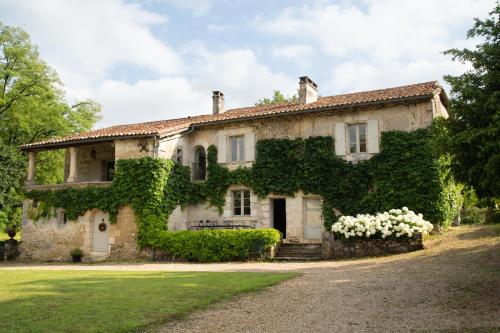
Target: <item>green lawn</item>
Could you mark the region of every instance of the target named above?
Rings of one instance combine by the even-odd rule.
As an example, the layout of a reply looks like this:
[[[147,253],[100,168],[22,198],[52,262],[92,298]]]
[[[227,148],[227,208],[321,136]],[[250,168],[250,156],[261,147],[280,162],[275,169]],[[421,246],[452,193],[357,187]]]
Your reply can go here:
[[[193,310],[202,308],[212,303],[232,296],[239,293],[257,290],[295,276],[294,273],[218,273],[142,272],[80,271],[18,271],[0,270],[0,332],[134,332],[180,317]]]

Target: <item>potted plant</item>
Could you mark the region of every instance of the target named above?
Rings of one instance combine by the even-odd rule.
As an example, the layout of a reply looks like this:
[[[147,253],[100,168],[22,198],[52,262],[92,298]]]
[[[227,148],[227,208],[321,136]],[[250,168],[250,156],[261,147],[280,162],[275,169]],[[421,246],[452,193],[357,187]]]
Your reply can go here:
[[[83,255],[84,255],[82,250],[79,248],[74,248],[70,253],[71,258],[72,256],[72,261],[76,263],[77,262],[81,262],[82,260]]]
[[[7,233],[11,240],[12,239],[16,236],[17,233],[15,228],[13,227],[7,229]]]

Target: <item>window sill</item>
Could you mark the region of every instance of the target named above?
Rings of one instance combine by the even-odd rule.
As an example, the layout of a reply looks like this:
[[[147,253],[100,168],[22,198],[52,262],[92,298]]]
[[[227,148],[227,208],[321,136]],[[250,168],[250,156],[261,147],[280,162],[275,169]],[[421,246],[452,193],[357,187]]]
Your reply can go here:
[[[251,215],[231,215],[230,217],[231,219],[244,220],[249,220],[255,217]]]
[[[360,161],[367,160],[371,157],[371,154],[367,153],[351,153],[346,155],[346,159],[347,161],[356,162]]]

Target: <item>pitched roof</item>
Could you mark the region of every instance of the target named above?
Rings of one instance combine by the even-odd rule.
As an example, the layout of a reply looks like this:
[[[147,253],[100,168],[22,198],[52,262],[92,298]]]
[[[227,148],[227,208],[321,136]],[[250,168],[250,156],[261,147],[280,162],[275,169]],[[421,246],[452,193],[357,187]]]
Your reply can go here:
[[[295,102],[279,104],[254,106],[241,108],[231,109],[217,115],[204,115],[174,119],[113,126],[80,133],[60,138],[54,138],[20,146],[22,150],[45,147],[62,146],[77,142],[90,142],[98,140],[109,140],[113,138],[118,138],[148,136],[166,136],[184,131],[192,126],[198,127],[209,124],[223,122],[257,118],[267,116],[282,115],[308,111],[317,111],[335,109],[343,109],[358,106],[366,106],[382,102],[394,103],[423,98],[430,98],[444,90],[437,81],[427,82],[391,88],[330,96],[320,97],[316,102],[305,104]]]

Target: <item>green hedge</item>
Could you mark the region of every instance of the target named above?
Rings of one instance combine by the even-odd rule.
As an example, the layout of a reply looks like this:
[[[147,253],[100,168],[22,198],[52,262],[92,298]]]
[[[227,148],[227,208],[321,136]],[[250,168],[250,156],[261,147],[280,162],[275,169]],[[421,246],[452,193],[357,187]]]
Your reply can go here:
[[[274,229],[236,230],[222,230],[202,230],[198,231],[188,230],[170,232],[166,231],[159,233],[151,243],[154,248],[163,251],[176,258],[180,258],[198,262],[212,262],[240,260],[261,256],[264,252],[280,242],[281,238],[280,232]]]

